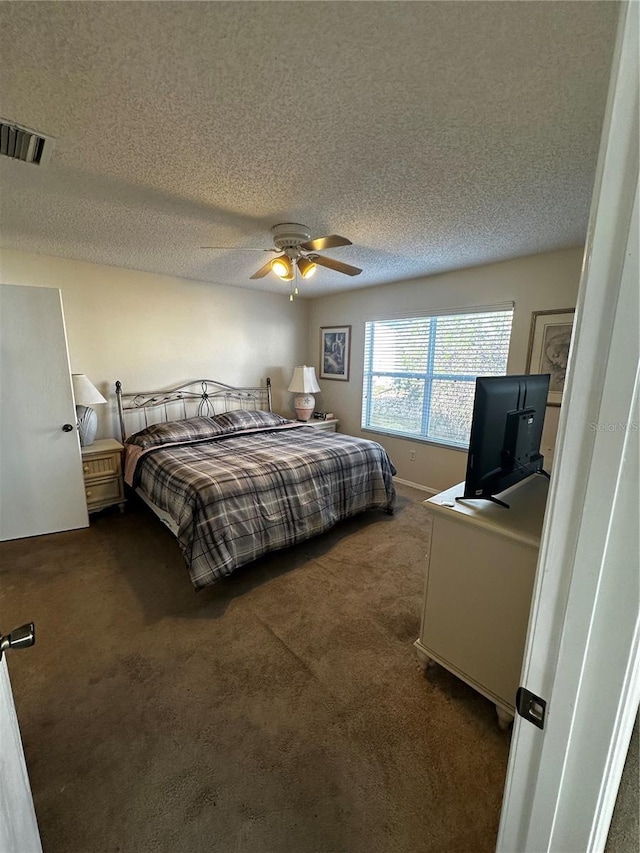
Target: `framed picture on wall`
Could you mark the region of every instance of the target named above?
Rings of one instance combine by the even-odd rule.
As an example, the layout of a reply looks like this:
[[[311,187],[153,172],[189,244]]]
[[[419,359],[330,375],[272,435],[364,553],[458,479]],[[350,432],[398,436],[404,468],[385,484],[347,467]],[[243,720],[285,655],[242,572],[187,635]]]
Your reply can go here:
[[[351,326],[344,326],[322,327],[320,331],[320,379],[349,381]]]
[[[560,406],[563,394],[575,309],[562,309],[558,310],[533,312],[532,317],[526,368],[526,374],[548,373],[551,375],[548,400],[549,406]]]

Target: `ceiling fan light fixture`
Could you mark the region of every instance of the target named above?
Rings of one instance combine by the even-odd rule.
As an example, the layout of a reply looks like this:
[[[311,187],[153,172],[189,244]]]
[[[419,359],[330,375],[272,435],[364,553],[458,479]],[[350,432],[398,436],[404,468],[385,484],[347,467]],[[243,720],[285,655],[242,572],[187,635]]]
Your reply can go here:
[[[349,239],[334,234],[309,240],[310,233],[306,226],[295,223],[281,223],[272,227],[275,249],[265,249],[265,251],[278,253],[277,257],[270,259],[250,276],[251,280],[261,279],[273,272],[283,281],[297,284],[298,274],[301,279],[308,279],[315,271],[318,266],[325,267],[336,272],[351,276],[359,275],[363,270],[317,253],[328,248],[352,245]],[[292,295],[297,295],[297,286],[292,284]]]
[[[290,260],[285,254],[276,258],[271,261],[271,268],[274,273],[284,280],[290,280],[293,278],[294,274],[293,266]]]
[[[310,277],[315,273],[316,269],[316,264],[307,258],[303,256],[298,259],[297,263],[298,269],[303,279],[306,279]]]

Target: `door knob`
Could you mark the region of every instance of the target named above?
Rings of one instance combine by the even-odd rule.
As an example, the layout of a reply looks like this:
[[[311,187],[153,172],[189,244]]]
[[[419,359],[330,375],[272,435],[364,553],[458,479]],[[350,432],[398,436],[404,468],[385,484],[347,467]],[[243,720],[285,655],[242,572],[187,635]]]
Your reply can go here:
[[[65,432],[69,432],[73,430],[73,425],[68,423],[67,423],[63,425],[62,430]]]
[[[35,626],[33,622],[21,626],[15,629],[7,635],[0,635],[0,661],[5,650],[12,649],[20,649],[29,647],[34,645],[35,641]]]

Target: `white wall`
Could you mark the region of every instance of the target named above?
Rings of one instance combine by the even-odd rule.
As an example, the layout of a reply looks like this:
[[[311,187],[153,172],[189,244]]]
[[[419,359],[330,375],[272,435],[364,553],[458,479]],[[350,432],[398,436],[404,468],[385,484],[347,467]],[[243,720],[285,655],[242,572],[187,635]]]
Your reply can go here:
[[[512,301],[516,302],[508,369],[512,373],[524,372],[532,312],[575,306],[583,250],[572,249],[310,300],[300,299],[290,304],[289,297],[52,257],[6,250],[0,252],[0,280],[5,283],[58,287],[62,290],[72,372],[86,373],[109,400],[109,405],[95,407],[99,417],[99,437],[118,436],[113,384],[119,378],[126,390],[153,390],[204,376],[233,384],[253,384],[271,375],[274,387],[274,409],[291,415],[291,395],[286,391],[293,365],[305,363],[319,366],[319,327],[348,324],[352,326],[351,373],[350,382],[320,381],[322,394],[316,395],[318,408],[334,411],[341,420],[341,431],[360,436],[364,327],[366,318],[405,311],[466,307]],[[465,479],[466,453],[413,441],[368,434],[387,448],[402,478],[439,491]],[[548,407],[543,442],[547,461],[554,442],[559,410]],[[416,450],[416,462],[409,462],[409,450]]]
[[[0,280],[4,283],[61,288],[72,372],[85,373],[110,402],[105,406],[95,406],[99,419],[98,437],[119,437],[113,383],[120,378],[125,390],[156,390],[199,378],[208,378],[234,385],[253,385],[270,376],[274,387],[274,409],[287,414],[291,396],[286,390],[294,366],[305,361],[309,301],[300,299],[290,303],[287,295],[277,295],[41,255],[4,250],[0,254]]]
[[[340,431],[375,439],[385,446],[398,470],[399,478],[439,491],[464,480],[466,467],[466,451],[443,448],[421,442],[391,438],[360,431],[363,368],[364,324],[367,319],[402,312],[423,312],[430,309],[464,308],[514,301],[515,309],[508,367],[508,373],[525,373],[525,368],[532,312],[575,307],[584,250],[576,248],[446,273],[435,276],[339,294],[313,300],[310,305],[309,328],[310,336],[306,363],[319,367],[319,330],[321,326],[352,325],[350,382],[319,380],[323,394],[316,395],[318,408],[333,411],[341,421]],[[546,468],[550,466],[558,419],[559,409],[549,407],[546,414],[543,441]],[[416,461],[409,461],[410,451],[416,451]]]

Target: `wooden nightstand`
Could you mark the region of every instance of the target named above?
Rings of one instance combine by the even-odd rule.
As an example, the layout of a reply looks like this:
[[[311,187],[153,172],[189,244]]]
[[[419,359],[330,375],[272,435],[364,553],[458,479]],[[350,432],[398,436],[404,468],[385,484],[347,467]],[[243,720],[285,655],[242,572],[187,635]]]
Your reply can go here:
[[[307,423],[308,426],[311,426],[317,429],[329,431],[336,432],[340,422],[337,418],[325,420],[311,418]]]
[[[122,471],[122,454],[124,450],[124,446],[114,439],[100,439],[95,441],[89,446],[81,448],[83,465],[83,472],[88,512],[91,513],[118,504],[120,511],[124,512],[125,504],[124,489]]]

